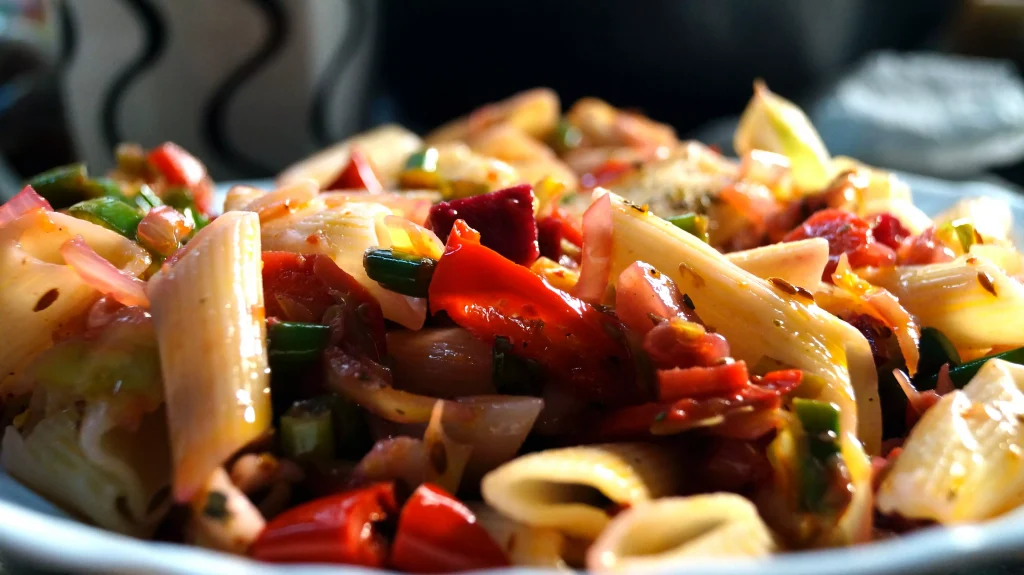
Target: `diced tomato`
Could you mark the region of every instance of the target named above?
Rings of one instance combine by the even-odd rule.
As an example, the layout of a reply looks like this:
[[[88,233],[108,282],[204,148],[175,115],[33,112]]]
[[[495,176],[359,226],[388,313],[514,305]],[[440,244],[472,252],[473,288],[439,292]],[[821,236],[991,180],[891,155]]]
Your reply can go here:
[[[329,190],[365,190],[372,194],[378,195],[384,192],[383,186],[376,174],[370,159],[360,148],[353,146],[350,152],[350,157],[348,162],[339,173],[335,180],[324,189]]]
[[[269,562],[336,563],[382,568],[386,565],[388,554],[388,542],[378,525],[395,518],[398,508],[393,483],[380,483],[364,488],[322,498],[288,510],[271,520],[249,550],[250,555],[256,559]]]
[[[896,251],[905,239],[911,235],[910,231],[905,228],[898,218],[888,213],[884,213],[878,215],[875,219],[872,229],[872,235],[876,241]]]
[[[935,228],[928,228],[919,235],[906,238],[898,249],[898,261],[900,265],[924,265],[952,261],[955,257],[953,250],[935,237]]]
[[[391,555],[390,566],[401,571],[416,573],[446,573],[504,567],[510,564],[504,552],[482,527],[478,524],[474,515],[465,505],[434,484],[422,484],[413,494],[407,502],[400,516]]]
[[[657,374],[659,397],[659,402],[668,402],[686,398],[695,398],[707,396],[724,396],[739,391],[749,384],[749,377],[745,362],[739,361],[708,367],[694,367],[659,370]]]
[[[183,186],[189,189],[193,201],[198,209],[205,215],[211,215],[214,188],[208,177],[206,167],[195,157],[183,148],[171,142],[167,142],[151,150],[148,155],[148,160],[163,176],[170,186]]]
[[[802,224],[784,236],[784,241],[794,241],[816,237],[825,238],[829,243],[829,262],[823,273],[823,281],[832,282],[831,276],[837,267],[840,256],[845,253],[848,257],[850,265],[855,268],[867,266],[885,266],[894,265],[896,260],[894,251],[886,245],[876,242],[871,234],[871,228],[867,222],[851,213],[840,209],[827,209],[815,213]]]

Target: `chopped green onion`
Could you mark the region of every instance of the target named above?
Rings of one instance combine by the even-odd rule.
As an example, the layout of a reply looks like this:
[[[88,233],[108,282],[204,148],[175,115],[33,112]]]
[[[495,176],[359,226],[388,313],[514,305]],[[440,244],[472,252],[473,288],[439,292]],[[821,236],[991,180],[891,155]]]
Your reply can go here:
[[[694,213],[688,213],[670,217],[666,220],[679,228],[707,243],[709,242],[708,225],[708,217]]]
[[[960,389],[967,385],[986,362],[992,359],[1000,359],[1012,363],[1024,365],[1024,347],[1021,347],[994,355],[981,358],[968,362],[950,368],[949,373],[950,378],[955,388]],[[937,384],[938,378],[937,374],[930,378],[926,379],[920,387],[924,389],[934,389]]]
[[[956,220],[950,223],[953,228],[964,252],[968,252],[970,248],[975,242],[975,229],[972,223],[967,220]]]
[[[87,187],[88,179],[86,165],[79,163],[55,168],[39,174],[28,180],[27,184],[32,186],[41,196],[48,200],[55,209],[62,209],[94,196],[88,195]]]
[[[919,357],[918,370],[916,378],[929,378],[936,375],[944,364],[949,364],[951,368],[958,366],[961,362],[959,355],[955,347],[942,332],[934,328],[926,327],[921,330],[919,346]]]
[[[360,458],[372,447],[374,440],[365,416],[366,412],[358,405],[338,395],[330,395],[323,399],[330,401],[335,442],[339,456],[354,459]]]
[[[439,155],[437,148],[427,148],[419,152],[411,155],[408,159],[405,166],[405,170],[418,170],[428,172],[433,172],[437,170],[437,166]]]
[[[268,353],[270,358],[277,361],[284,360],[294,363],[305,363],[318,361],[327,345],[330,337],[330,328],[324,325],[294,322],[269,321],[267,326],[268,336]]]
[[[437,173],[439,154],[437,148],[428,148],[410,156],[407,161],[405,167],[399,175],[399,184],[404,189],[436,189],[441,183]]]
[[[282,451],[290,458],[302,460],[329,461],[335,457],[335,438],[333,426],[333,414],[330,403],[326,401],[308,400],[296,403],[280,418],[281,442]]]
[[[797,398],[793,399],[793,409],[805,432],[807,454],[801,467],[801,482],[800,497],[802,505],[806,510],[816,512],[825,511],[829,485],[829,468],[834,465],[841,452],[839,443],[840,425],[840,413],[838,407],[829,402]]]
[[[370,249],[364,254],[363,263],[367,275],[386,289],[404,295],[412,297],[426,297],[436,264],[434,259],[394,251],[390,249]]]
[[[551,140],[552,146],[558,153],[564,153],[579,147],[582,142],[583,136],[582,131],[567,120],[563,118],[556,127]]]
[[[163,202],[148,185],[143,184],[139,188],[138,192],[133,196],[129,200],[145,213],[147,213],[152,209],[164,205]]]
[[[92,199],[77,203],[68,209],[68,213],[73,216],[99,225],[114,231],[121,235],[134,240],[137,227],[144,216],[137,209],[118,198],[107,196]]]
[[[492,380],[496,389],[499,393],[507,395],[536,396],[540,394],[540,383],[543,377],[540,366],[535,361],[519,357],[513,354],[514,347],[509,338],[502,336],[497,336],[492,351]]]
[[[213,519],[220,521],[227,519],[230,515],[230,511],[227,507],[227,499],[226,495],[219,491],[214,490],[208,493],[206,502],[203,509],[203,514]]]

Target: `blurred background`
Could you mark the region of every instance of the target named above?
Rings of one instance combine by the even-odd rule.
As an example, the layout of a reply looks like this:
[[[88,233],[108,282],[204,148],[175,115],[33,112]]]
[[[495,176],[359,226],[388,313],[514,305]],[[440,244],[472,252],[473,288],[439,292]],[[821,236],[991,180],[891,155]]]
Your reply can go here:
[[[647,0],[641,4],[602,0],[482,2],[471,0],[0,0],[0,189],[48,167],[83,158],[97,174],[111,167],[115,143],[132,140],[147,146],[173,139],[202,157],[217,179],[266,177],[319,148],[375,124],[396,120],[422,132],[480,105],[536,85],[556,88],[566,108],[582,95],[594,95],[674,125],[680,135],[699,138],[729,150],[735,118],[750,97],[752,80],[762,77],[774,91],[806,107],[831,151],[883,166],[954,179],[999,178],[1024,184],[1024,0],[688,0]]]

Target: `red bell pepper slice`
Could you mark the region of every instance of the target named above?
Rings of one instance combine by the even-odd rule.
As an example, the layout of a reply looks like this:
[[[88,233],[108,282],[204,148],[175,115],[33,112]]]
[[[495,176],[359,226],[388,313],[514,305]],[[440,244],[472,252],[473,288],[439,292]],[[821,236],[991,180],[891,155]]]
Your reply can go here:
[[[745,362],[739,361],[708,367],[694,367],[659,370],[657,373],[659,401],[667,402],[685,398],[695,398],[705,396],[722,396],[740,391],[750,383]]]
[[[271,562],[336,563],[382,568],[386,565],[388,554],[388,540],[378,529],[377,524],[396,518],[398,508],[393,483],[380,483],[359,489],[318,499],[286,511],[269,522],[248,552],[255,559]]]
[[[386,339],[383,315],[378,302],[367,290],[326,255],[314,254],[301,255],[289,252],[262,252],[264,301],[267,318],[310,323],[321,323],[328,308],[340,305],[343,309],[343,319],[351,328],[341,330],[347,344],[356,348],[343,345],[347,351],[378,361],[386,350]]]
[[[478,338],[491,342],[499,335],[508,338],[518,356],[536,361],[554,376],[553,382],[562,385],[575,396],[602,403],[625,405],[643,402],[645,398],[638,384],[633,360],[625,342],[622,325],[612,316],[602,313],[585,302],[555,288],[526,268],[518,265],[479,243],[479,235],[458,219],[449,237],[445,253],[437,264],[429,290],[429,304],[434,313],[444,311],[459,325],[467,329]]]
[[[188,188],[197,207],[204,215],[210,215],[213,192],[208,176],[206,168],[198,159],[183,148],[171,142],[167,142],[151,150],[148,155],[148,160],[163,176],[170,186],[183,186]]]
[[[350,157],[348,163],[339,173],[335,180],[324,189],[329,190],[365,190],[371,194],[378,195],[384,192],[383,186],[375,173],[372,163],[366,154],[359,147],[353,147],[350,152]]]
[[[422,573],[445,573],[503,567],[510,565],[506,554],[481,526],[477,524],[475,516],[466,506],[435,485],[423,484],[417,489],[406,503],[399,520],[391,555],[391,567],[405,572]]]

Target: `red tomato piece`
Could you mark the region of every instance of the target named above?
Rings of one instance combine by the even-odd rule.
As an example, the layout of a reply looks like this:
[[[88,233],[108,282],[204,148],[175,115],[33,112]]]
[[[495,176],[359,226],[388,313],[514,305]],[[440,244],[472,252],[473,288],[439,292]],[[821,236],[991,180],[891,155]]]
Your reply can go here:
[[[826,239],[829,243],[829,262],[823,273],[822,280],[831,282],[831,275],[835,271],[840,257],[844,253],[848,255],[850,265],[855,268],[866,266],[886,266],[895,264],[895,252],[886,245],[875,242],[871,232],[871,228],[866,221],[847,211],[838,209],[825,209],[814,214],[803,223],[785,236],[783,241],[794,241],[817,237]]]
[[[460,220],[456,224],[448,240],[445,253],[437,264],[429,290],[429,304],[434,313],[444,311],[457,323],[481,339],[492,342],[499,336],[507,337],[520,357],[534,360],[555,376],[554,381],[564,386],[569,393],[584,399],[613,404],[635,404],[644,400],[638,385],[634,363],[625,341],[622,325],[615,318],[552,286],[526,268],[516,264],[474,240],[472,229]]]
[[[322,498],[288,510],[270,521],[248,552],[255,559],[271,562],[338,563],[383,568],[388,558],[388,541],[378,529],[377,524],[396,518],[398,508],[393,483],[380,483],[363,488]]]
[[[896,251],[905,239],[911,235],[910,231],[905,228],[898,218],[888,213],[878,214],[875,220],[872,230],[872,235],[876,241]]]
[[[710,396],[724,396],[741,390],[749,384],[749,376],[745,362],[739,361],[708,367],[694,367],[659,370],[657,376],[660,402],[669,402],[685,398],[694,398]]]
[[[476,521],[474,514],[462,503],[434,484],[422,484],[413,494],[407,502],[400,516],[391,555],[390,566],[401,571],[417,573],[443,573],[504,567],[510,564],[504,552],[483,528]]]
[[[149,162],[162,174],[169,184],[190,187],[197,186],[208,176],[205,166],[196,158],[183,148],[171,142],[166,142],[150,151],[148,158]]]
[[[369,158],[359,147],[353,147],[350,152],[350,157],[348,163],[339,173],[335,180],[324,189],[329,190],[365,190],[372,194],[382,194],[384,190]]]

